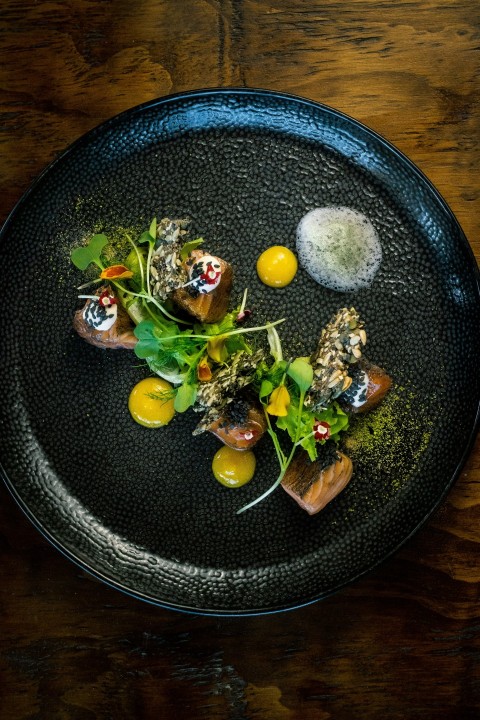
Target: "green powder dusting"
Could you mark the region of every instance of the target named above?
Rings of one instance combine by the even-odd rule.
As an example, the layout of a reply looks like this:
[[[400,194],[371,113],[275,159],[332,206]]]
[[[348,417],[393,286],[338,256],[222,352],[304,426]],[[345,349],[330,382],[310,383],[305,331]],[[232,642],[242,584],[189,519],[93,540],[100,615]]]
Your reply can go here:
[[[415,393],[402,387],[394,387],[376,409],[364,415],[360,415],[352,420],[344,444],[347,452],[355,465],[363,466],[369,475],[381,475],[388,478],[391,490],[397,490],[413,476],[418,467],[419,461],[429,444],[433,422],[431,411],[422,405]]]
[[[109,242],[105,247],[103,251],[102,256],[107,264],[111,264],[124,262],[127,257],[131,252],[133,248],[129,236],[135,243],[140,233],[138,228],[132,228],[117,227],[113,230],[108,231],[102,230],[108,238]]]

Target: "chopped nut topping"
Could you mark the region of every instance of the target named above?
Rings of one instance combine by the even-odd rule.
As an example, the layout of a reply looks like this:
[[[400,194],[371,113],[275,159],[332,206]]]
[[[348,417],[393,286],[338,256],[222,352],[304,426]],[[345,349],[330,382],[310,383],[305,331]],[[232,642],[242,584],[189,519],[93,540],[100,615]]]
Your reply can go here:
[[[186,227],[188,220],[182,219],[171,220],[167,218],[163,218],[158,225],[156,248],[152,257],[150,268],[152,292],[164,300],[175,290],[185,284],[188,279],[188,274],[182,263],[180,256],[182,248],[185,243]]]
[[[322,331],[317,349],[311,358],[311,363],[314,370],[314,380],[305,400],[305,405],[315,411],[320,411],[343,392],[350,385],[349,368],[353,363],[357,363],[362,355],[362,348],[367,339],[363,321],[361,321],[358,313],[353,307],[349,309],[344,308],[339,311]]]

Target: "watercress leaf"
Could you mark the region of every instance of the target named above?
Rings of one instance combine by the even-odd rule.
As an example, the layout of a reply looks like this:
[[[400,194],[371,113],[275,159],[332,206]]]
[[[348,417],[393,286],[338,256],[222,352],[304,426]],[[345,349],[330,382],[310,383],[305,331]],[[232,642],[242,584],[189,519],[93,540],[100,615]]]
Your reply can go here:
[[[135,355],[139,358],[144,359],[148,358],[153,357],[157,354],[158,350],[158,342],[154,338],[139,340],[136,344],[134,349]]]
[[[157,231],[157,220],[155,216],[152,221],[149,229],[149,233],[152,239],[154,240],[156,239]]]
[[[102,266],[100,258],[102,250],[108,243],[108,238],[103,234],[96,234],[91,239],[87,245],[74,249],[71,253],[71,259],[74,265],[80,270],[84,270],[92,263],[94,263],[100,267]]]
[[[186,260],[188,256],[192,251],[198,247],[204,242],[203,238],[197,238],[197,239],[186,242],[183,246],[180,252],[180,258],[182,261]]]
[[[275,386],[274,385],[270,380],[266,379],[264,379],[261,383],[259,394],[259,396],[261,399],[269,395],[273,390]]]
[[[288,376],[292,378],[302,392],[306,392],[311,386],[313,379],[313,368],[307,361],[302,358],[296,358],[289,366],[287,370]]]
[[[154,324],[152,320],[144,320],[137,325],[134,329],[134,335],[140,340],[148,340],[155,337],[154,332]]]
[[[190,407],[194,404],[196,398],[197,390],[196,385],[184,383],[178,389],[176,394],[174,403],[174,407],[176,411],[181,413],[186,411]]]
[[[318,445],[312,434],[307,437],[303,438],[300,443],[301,447],[307,451],[309,458],[312,462],[317,458],[317,449]]]

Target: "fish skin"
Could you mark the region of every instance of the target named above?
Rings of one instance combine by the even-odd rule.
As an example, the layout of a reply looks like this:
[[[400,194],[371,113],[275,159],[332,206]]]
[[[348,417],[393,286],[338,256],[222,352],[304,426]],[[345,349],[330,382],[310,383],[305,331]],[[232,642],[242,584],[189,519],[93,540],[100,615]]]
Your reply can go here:
[[[338,452],[339,459],[319,472],[319,465],[317,461],[311,462],[306,453],[299,453],[289,467],[281,483],[283,488],[297,503],[303,509],[310,515],[318,513],[344,489],[351,479],[353,472],[353,466],[351,460],[343,452]]]

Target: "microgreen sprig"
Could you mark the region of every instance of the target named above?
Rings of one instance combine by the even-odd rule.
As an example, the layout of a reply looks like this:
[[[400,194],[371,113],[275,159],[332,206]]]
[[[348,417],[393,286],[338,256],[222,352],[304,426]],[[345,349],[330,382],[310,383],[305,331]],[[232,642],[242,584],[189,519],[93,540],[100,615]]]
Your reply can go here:
[[[261,495],[249,503],[238,510],[236,514],[241,514],[266,498],[275,490],[282,481],[288,468],[292,461],[298,446],[301,441],[302,429],[301,419],[304,408],[304,402],[306,393],[311,385],[313,377],[313,369],[309,363],[304,358],[297,358],[289,363],[282,379],[282,384],[287,374],[293,380],[299,392],[298,404],[296,408],[293,416],[295,428],[293,444],[288,455],[283,452],[277,435],[272,426],[269,415],[268,406],[264,408],[267,425],[268,433],[272,439],[280,466],[280,472],[275,482]]]
[[[127,234],[127,238],[135,248],[141,276],[141,292],[136,292],[127,286],[113,279],[109,281],[122,293],[123,297],[137,298],[156,307],[162,314],[175,323],[184,324],[189,324],[188,322],[171,314],[151,293],[150,276],[150,266],[155,242],[156,230],[156,218],[151,223],[149,231],[144,232],[137,241],[141,243],[148,242],[149,246],[145,270],[143,266],[144,261],[139,253],[138,248]],[[109,242],[105,234],[95,234],[85,246],[75,248],[71,253],[71,261],[79,270],[85,270],[92,264],[96,265],[102,272],[106,269],[102,259],[103,250]],[[99,282],[103,279],[99,277],[90,282]]]
[[[307,358],[298,357],[286,364],[283,358],[279,337],[272,339],[271,345],[277,358],[272,367],[261,380],[259,395],[264,410],[268,434],[272,440],[280,467],[280,471],[275,481],[264,493],[239,509],[236,514],[240,514],[253,507],[269,496],[281,483],[300,446],[307,451],[312,462],[317,456],[317,442],[324,443],[320,433],[314,431],[319,424],[328,427],[328,437],[333,437],[348,426],[348,417],[336,403],[320,413],[314,413],[305,406],[305,399],[313,381],[313,369]],[[277,433],[272,424],[271,416],[276,416],[276,427],[280,430],[286,430],[292,443],[288,454],[283,450]],[[280,412],[275,392],[282,388],[285,390],[283,397],[285,412]],[[278,374],[279,367],[282,371],[279,379]],[[288,397],[288,404],[285,400],[285,392]]]

